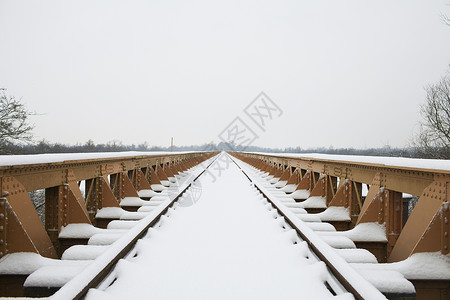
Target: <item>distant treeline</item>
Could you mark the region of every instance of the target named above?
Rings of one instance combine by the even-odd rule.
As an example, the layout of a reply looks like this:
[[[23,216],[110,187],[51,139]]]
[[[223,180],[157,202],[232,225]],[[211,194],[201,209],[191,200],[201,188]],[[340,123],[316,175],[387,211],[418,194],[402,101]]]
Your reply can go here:
[[[299,147],[279,148],[268,148],[256,146],[249,146],[245,147],[237,145],[231,145],[227,143],[221,142],[219,144],[209,143],[200,145],[182,146],[174,146],[172,151],[218,151],[222,150],[235,151],[261,152],[278,153],[317,153],[330,154],[353,155],[376,156],[407,157],[434,158],[416,148],[394,148],[387,146],[380,148],[372,148],[366,149],[322,147],[318,148],[303,148]],[[151,146],[147,143],[126,145],[120,142],[116,141],[109,142],[105,144],[95,144],[91,139],[83,144],[68,145],[59,143],[52,143],[44,140],[36,143],[20,144],[10,144],[3,150],[1,154],[31,154],[54,153],[70,153],[93,152],[109,152],[132,151],[170,151],[170,147]]]

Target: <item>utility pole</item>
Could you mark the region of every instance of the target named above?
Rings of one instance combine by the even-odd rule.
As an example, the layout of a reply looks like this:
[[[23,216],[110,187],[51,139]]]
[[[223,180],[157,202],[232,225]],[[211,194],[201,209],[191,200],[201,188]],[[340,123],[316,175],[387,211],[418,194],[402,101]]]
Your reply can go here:
[[[171,137],[171,152],[173,152],[173,137]]]

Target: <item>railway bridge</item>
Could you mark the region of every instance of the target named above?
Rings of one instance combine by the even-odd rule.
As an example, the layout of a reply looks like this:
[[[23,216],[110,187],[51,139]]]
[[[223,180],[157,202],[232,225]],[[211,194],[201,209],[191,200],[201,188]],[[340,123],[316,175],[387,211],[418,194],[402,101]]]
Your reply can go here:
[[[0,297],[48,297],[52,299],[118,299],[123,297],[157,299],[400,299],[450,299],[449,198],[450,167],[448,161],[393,158],[233,152],[137,153],[115,153],[8,156],[0,157]]]

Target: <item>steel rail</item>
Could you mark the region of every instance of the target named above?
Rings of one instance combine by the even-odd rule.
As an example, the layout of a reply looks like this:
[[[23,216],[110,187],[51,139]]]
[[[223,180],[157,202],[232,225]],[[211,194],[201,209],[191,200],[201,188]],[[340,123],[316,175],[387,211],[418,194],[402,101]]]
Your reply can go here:
[[[67,180],[67,170],[72,170],[78,181],[94,178],[130,170],[147,167],[153,165],[179,161],[200,156],[212,152],[188,152],[184,153],[164,154],[155,154],[128,156],[121,153],[116,157],[105,157],[81,159],[72,159],[60,161],[0,166],[0,177],[5,177],[12,176],[19,180],[26,190],[30,191],[47,188],[64,184]]]
[[[17,169],[28,169],[44,167],[59,166],[69,166],[88,163],[104,163],[122,161],[134,161],[157,158],[175,158],[183,156],[184,157],[189,158],[204,154],[209,152],[198,151],[193,152],[183,152],[163,153],[152,154],[152,152],[148,152],[148,154],[140,154],[136,155],[132,152],[127,155],[123,155],[126,153],[118,152],[107,152],[104,154],[112,155],[116,153],[118,156],[102,156],[103,153],[88,153],[93,155],[98,154],[100,155],[98,157],[86,158],[79,158],[80,156],[76,153],[64,153],[27,155],[25,156],[43,156],[41,162],[25,163],[6,165],[0,165],[0,171],[9,171]],[[68,159],[60,160],[56,158],[61,155],[60,154]],[[72,155],[73,159],[69,159]]]
[[[303,161],[310,164],[315,162],[328,163],[333,163],[347,165],[354,165],[370,167],[391,169],[408,171],[415,172],[435,173],[444,174],[450,174],[450,170],[429,168],[411,167],[392,164],[388,164],[376,163],[360,161],[349,160],[331,159],[319,158],[303,156],[277,155],[266,153],[239,152],[237,153],[254,156],[258,156],[261,158],[269,157],[277,159],[284,162],[289,161]],[[391,158],[397,158],[395,157],[388,157]],[[383,158],[382,156],[377,158]]]
[[[240,165],[236,160],[237,158],[233,157],[232,160],[263,195],[277,210],[285,219],[287,223],[291,226],[308,245],[315,255],[326,264],[330,271],[346,290],[354,295],[356,299],[364,300],[371,299],[387,299],[382,293],[371,284],[364,279],[339,256],[333,252],[331,247],[325,243],[292,212],[278,200],[273,197],[270,192]]]
[[[252,158],[256,158],[271,163],[294,167],[331,176],[343,178],[366,184],[371,184],[373,179],[378,172],[380,176],[381,185],[390,190],[407,193],[418,196],[422,194],[423,190],[433,182],[437,176],[450,176],[450,170],[442,170],[390,165],[374,163],[351,161],[327,159],[320,158],[300,157],[246,152],[238,152],[237,154]]]
[[[79,274],[59,289],[56,293],[49,297],[49,299],[80,299],[85,296],[89,289],[98,286],[102,281],[110,272],[118,261],[123,258],[133,249],[136,242],[145,235],[148,229],[156,224],[159,220],[178,199],[191,185],[195,181],[200,177],[219,156],[219,154],[205,167],[205,169],[194,178],[190,178],[188,182],[184,182],[179,192],[174,194],[143,219],[116,242],[111,245],[112,246],[96,259]]]

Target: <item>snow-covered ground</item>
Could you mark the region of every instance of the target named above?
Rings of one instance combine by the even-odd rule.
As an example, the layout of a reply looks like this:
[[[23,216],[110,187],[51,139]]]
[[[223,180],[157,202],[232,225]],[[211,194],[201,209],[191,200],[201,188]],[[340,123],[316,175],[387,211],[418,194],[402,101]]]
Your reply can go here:
[[[65,162],[77,160],[90,159],[110,158],[114,158],[136,156],[155,156],[171,154],[178,154],[189,153],[187,152],[149,152],[127,151],[122,152],[106,152],[84,153],[60,153],[44,154],[22,155],[0,155],[0,167],[5,166],[22,165],[35,164],[48,163]]]
[[[267,204],[251,185],[246,177],[234,164],[230,164],[214,182],[206,174],[200,177],[196,185],[201,187],[201,194],[198,202],[189,207],[178,206],[164,217],[160,227],[152,228],[145,239],[140,240],[137,245],[137,256],[128,260],[121,260],[115,270],[118,279],[105,290],[90,290],[86,299],[262,299],[325,299],[334,297],[323,284],[328,275],[324,263],[313,261],[307,258],[306,244],[300,241],[293,230],[285,231],[274,217],[266,208]],[[343,299],[353,299],[352,295],[344,294],[336,298]]]
[[[314,153],[266,153],[254,152],[257,154],[298,158],[313,159],[320,159],[333,161],[367,163],[395,167],[400,167],[424,169],[430,169],[446,171],[450,171],[450,160],[426,159],[411,158],[393,157],[371,156],[343,155],[320,154]]]

